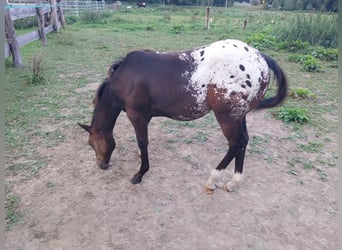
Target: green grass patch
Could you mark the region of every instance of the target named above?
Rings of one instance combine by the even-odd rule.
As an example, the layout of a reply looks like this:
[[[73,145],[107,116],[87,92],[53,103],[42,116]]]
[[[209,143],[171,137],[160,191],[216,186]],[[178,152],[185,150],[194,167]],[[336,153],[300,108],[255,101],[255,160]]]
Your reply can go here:
[[[281,107],[280,109],[275,112],[275,116],[279,119],[285,122],[292,122],[302,124],[307,123],[309,122],[309,118],[305,109],[299,108],[291,108]]]

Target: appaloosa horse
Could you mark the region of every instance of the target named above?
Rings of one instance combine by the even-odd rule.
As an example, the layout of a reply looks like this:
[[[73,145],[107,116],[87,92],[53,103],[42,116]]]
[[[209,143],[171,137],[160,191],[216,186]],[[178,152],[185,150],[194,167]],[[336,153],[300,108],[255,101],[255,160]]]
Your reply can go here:
[[[174,52],[161,52],[145,50],[129,52],[123,59],[116,62],[109,68],[107,77],[99,88],[94,101],[94,111],[91,126],[78,124],[89,133],[89,144],[94,148],[98,165],[103,169],[108,168],[110,159],[115,146],[115,141],[113,137],[113,129],[118,116],[121,111],[125,111],[135,130],[138,145],[141,155],[141,168],[130,181],[134,184],[140,183],[144,174],[149,170],[148,145],[148,124],[152,117],[163,116],[182,121],[189,121],[202,117],[212,110],[229,144],[229,150],[215,169],[213,169],[206,183],[206,192],[211,192],[215,189],[217,180],[220,174],[235,157],[235,170],[231,181],[224,185],[225,190],[232,191],[241,179],[246,148],[248,141],[248,134],[246,124],[246,115],[250,110],[275,107],[285,99],[287,92],[287,81],[284,73],[275,60],[244,43],[237,40],[225,40],[215,42],[209,45],[189,50]],[[264,99],[264,95],[270,82],[271,69],[274,73],[278,87],[275,96]]]

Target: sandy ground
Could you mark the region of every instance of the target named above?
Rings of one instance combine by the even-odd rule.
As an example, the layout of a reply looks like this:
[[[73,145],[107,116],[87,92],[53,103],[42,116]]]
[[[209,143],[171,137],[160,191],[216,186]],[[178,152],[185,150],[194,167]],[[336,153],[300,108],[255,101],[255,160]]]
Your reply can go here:
[[[219,128],[187,127],[168,126],[166,118],[154,118],[149,126],[150,142],[149,147],[151,170],[145,175],[141,184],[133,185],[128,181],[138,169],[140,161],[133,130],[125,114],[121,113],[114,131],[117,147],[111,159],[112,167],[104,171],[95,166],[95,154],[87,144],[87,134],[76,125],[65,131],[66,139],[55,147],[45,148],[37,144],[38,152],[48,159],[48,166],[40,170],[38,177],[25,181],[16,182],[13,188],[14,194],[20,197],[20,209],[25,212],[24,221],[6,233],[6,250],[31,249],[81,249],[85,250],[104,249],[192,249],[196,250],[223,249],[326,249],[333,250],[337,248],[337,167],[319,166],[309,169],[301,167],[291,168],[288,161],[305,153],[307,158],[317,159],[318,153],[308,153],[299,150],[289,138],[294,134],[291,128],[281,122],[266,116],[264,112],[251,112],[247,119],[250,137],[267,138],[258,151],[250,145],[247,150],[243,183],[233,192],[229,193],[219,188],[211,195],[204,193],[204,185],[211,171],[223,157],[227,148],[226,142]],[[325,144],[321,158],[331,153],[330,149],[336,150],[337,144],[335,137]],[[191,140],[197,132],[203,132],[209,135],[206,142]],[[231,164],[222,176],[221,183],[228,181],[232,177],[233,168]],[[324,180],[319,176],[324,172]]]

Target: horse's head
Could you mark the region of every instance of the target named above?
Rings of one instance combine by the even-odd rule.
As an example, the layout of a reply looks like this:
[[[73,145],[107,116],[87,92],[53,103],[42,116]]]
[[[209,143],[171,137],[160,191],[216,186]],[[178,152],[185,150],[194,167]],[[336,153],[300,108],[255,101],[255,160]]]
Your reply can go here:
[[[115,141],[111,129],[107,132],[103,132],[103,133],[95,130],[93,126],[91,126],[79,124],[82,128],[88,132],[89,134],[88,144],[94,149],[98,166],[102,169],[106,169],[109,167],[109,163],[112,153],[115,148]]]

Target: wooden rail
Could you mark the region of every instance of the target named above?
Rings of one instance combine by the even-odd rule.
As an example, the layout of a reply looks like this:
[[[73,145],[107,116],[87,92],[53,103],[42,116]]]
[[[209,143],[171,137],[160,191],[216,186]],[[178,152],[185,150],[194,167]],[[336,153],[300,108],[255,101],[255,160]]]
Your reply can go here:
[[[11,55],[13,59],[13,64],[16,68],[22,66],[22,61],[20,51],[20,47],[21,47],[33,41],[40,39],[43,46],[47,45],[46,34],[52,31],[58,32],[61,26],[64,27],[65,24],[63,12],[61,7],[59,4],[61,0],[50,0],[50,4],[43,4],[41,0],[36,0],[36,4],[25,5],[15,4],[9,4],[7,0],[6,0],[5,13],[5,30],[6,34],[5,51],[5,59]],[[15,31],[12,21],[33,16],[38,16],[38,28],[36,31],[32,31],[17,37]],[[46,14],[50,15],[51,21],[51,25],[46,25],[45,20]]]

